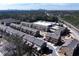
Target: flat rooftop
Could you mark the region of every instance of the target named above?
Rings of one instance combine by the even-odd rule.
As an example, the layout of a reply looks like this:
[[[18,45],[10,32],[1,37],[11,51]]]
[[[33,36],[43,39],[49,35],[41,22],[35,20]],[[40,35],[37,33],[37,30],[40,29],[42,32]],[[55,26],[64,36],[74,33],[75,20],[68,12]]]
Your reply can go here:
[[[43,25],[44,26],[48,26],[52,24],[51,22],[41,21],[36,21],[38,22],[34,22],[34,24]]]

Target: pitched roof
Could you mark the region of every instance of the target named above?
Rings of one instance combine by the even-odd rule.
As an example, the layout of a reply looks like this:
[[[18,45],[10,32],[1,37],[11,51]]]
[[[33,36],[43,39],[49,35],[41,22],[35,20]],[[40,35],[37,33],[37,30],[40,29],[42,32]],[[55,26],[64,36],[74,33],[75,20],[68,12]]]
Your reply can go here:
[[[8,18],[6,19],[1,19],[0,22],[10,23],[15,22],[19,22],[21,20],[17,20],[12,18]]]

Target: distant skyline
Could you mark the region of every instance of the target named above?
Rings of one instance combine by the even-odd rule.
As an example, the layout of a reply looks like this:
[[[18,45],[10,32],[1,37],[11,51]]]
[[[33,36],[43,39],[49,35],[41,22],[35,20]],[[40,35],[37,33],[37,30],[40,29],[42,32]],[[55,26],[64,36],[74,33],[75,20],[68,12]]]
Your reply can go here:
[[[51,10],[79,10],[79,3],[17,3],[13,4],[0,4],[0,10],[36,10],[40,9]]]

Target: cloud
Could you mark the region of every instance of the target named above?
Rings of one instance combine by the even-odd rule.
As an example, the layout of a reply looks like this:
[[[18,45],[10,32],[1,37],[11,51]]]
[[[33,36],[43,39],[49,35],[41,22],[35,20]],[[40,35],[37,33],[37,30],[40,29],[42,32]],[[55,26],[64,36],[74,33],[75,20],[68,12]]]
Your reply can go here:
[[[41,9],[54,10],[79,10],[79,6],[78,8],[79,4],[79,3],[15,3],[17,4],[14,3],[12,4],[4,4],[0,5],[0,10],[13,9],[24,10],[37,9]]]
[[[1,4],[4,5],[11,4],[24,3],[72,3],[70,2],[74,3],[77,2],[78,4],[79,1],[78,0],[74,1],[76,0],[0,0],[0,6]],[[63,5],[61,4],[60,4],[58,5]]]

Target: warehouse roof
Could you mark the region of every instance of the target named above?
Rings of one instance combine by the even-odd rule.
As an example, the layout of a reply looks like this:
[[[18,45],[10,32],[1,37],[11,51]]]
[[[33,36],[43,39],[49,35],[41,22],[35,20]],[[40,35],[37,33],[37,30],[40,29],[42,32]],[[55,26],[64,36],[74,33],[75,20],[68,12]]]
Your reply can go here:
[[[41,21],[36,21],[38,22],[34,22],[34,24],[43,25],[44,26],[48,26],[52,24],[51,22]]]

